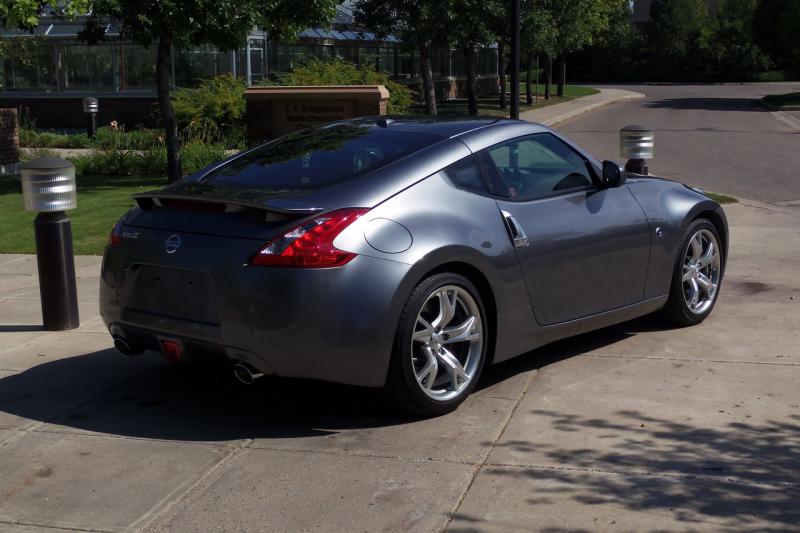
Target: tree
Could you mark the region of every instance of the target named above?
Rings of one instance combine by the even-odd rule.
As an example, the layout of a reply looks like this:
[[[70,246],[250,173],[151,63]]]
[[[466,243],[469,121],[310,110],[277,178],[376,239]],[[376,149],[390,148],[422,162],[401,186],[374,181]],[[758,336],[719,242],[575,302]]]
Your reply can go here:
[[[579,71],[583,79],[602,80],[634,80],[647,79],[649,75],[649,63],[644,56],[644,36],[632,19],[632,8],[626,1],[611,6],[608,27],[597,36],[593,45],[581,51],[579,55],[572,54],[571,63],[578,68],[573,67],[573,72]]]
[[[717,79],[734,80],[738,81],[754,79],[756,73],[766,69],[769,65],[769,60],[756,43],[754,35],[754,25],[756,10],[760,4],[759,0],[721,0],[717,6],[715,20],[716,24],[713,40],[713,48],[717,50],[719,55],[718,65],[719,69]],[[799,20],[794,24],[800,24]]]
[[[524,0],[521,6],[521,25],[523,29],[521,37],[521,47],[522,57],[526,58],[527,69],[526,82],[526,94],[531,95],[531,72],[534,58],[544,54],[545,60],[545,98],[550,99],[551,69],[551,59],[555,49],[558,29],[547,4],[539,0]],[[530,96],[528,103],[532,103]]]
[[[95,44],[104,38],[105,24],[110,20],[119,23],[122,37],[145,46],[157,45],[156,82],[161,117],[164,124],[168,158],[168,177],[171,182],[181,179],[180,146],[177,129],[177,123],[170,98],[171,60],[173,47],[208,44],[224,50],[233,49],[245,44],[248,32],[257,26],[266,29],[272,37],[292,35],[309,26],[326,24],[335,14],[336,0],[303,0],[301,9],[294,0],[165,0],[144,2],[140,0],[47,0],[46,5],[55,6],[63,13],[72,16],[82,13],[91,13],[78,37],[90,44]],[[15,24],[20,27],[32,27],[44,3],[30,0],[17,0],[8,7],[5,2],[0,13],[5,24]]]
[[[615,5],[628,2],[626,0],[540,0],[549,13],[555,28],[555,37],[553,45],[554,54],[558,59],[558,85],[557,96],[563,96],[566,77],[566,56],[594,44],[599,36],[608,28],[611,13]]]
[[[91,0],[74,0],[67,2],[56,0],[6,0],[0,3],[0,25],[7,28],[16,28],[24,30],[31,30],[38,25],[40,14],[45,10],[51,11],[54,15],[62,17],[73,18],[78,15],[88,12]]]
[[[658,79],[670,81],[679,81],[705,79],[710,78],[718,61],[717,53],[712,49],[713,23],[709,13],[706,0],[660,0],[651,5],[651,19],[648,25],[648,52],[653,75]]]
[[[354,7],[354,17],[358,24],[373,31],[382,37],[391,34],[398,37],[404,45],[418,51],[422,81],[422,92],[427,115],[437,115],[435,90],[430,57],[433,46],[449,46],[449,37],[447,31],[450,19],[449,1],[425,0],[356,0]]]
[[[755,38],[757,42],[779,68],[792,70],[794,75],[800,75],[800,39],[798,39],[797,32],[800,27],[800,0],[761,0],[754,15],[754,28]]]
[[[473,115],[478,115],[477,82],[477,59],[475,51],[477,46],[486,44],[495,40],[496,36],[488,23],[491,16],[496,14],[499,7],[494,0],[452,0],[452,22],[448,29],[451,35],[452,43],[460,49],[464,55],[467,79],[468,114]]]

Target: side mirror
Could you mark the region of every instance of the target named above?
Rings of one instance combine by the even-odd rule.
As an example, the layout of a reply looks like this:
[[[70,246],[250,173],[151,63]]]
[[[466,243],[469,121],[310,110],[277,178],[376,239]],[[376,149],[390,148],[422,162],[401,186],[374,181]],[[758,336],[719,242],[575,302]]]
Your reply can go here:
[[[619,187],[625,183],[625,174],[620,166],[616,163],[612,161],[607,160],[602,163],[602,177],[603,185],[608,188]]]

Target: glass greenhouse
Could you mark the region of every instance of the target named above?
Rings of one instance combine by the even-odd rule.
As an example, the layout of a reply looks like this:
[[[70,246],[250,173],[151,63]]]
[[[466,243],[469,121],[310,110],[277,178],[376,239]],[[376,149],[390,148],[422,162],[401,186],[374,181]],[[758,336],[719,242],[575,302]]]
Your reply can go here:
[[[155,46],[145,47],[120,40],[119,29],[110,23],[106,29],[105,42],[91,46],[81,43],[76,36],[82,28],[80,21],[68,22],[43,17],[38,27],[31,33],[5,30],[2,34],[5,52],[0,55],[0,93],[153,93],[155,89]],[[230,73],[245,80],[251,86],[279,73],[288,72],[309,58],[322,59],[336,57],[388,73],[395,80],[412,82],[419,77],[418,58],[415,53],[402,48],[393,36],[382,39],[368,32],[340,31],[320,29],[306,29],[295,44],[277,44],[269,41],[265,32],[254,31],[248,37],[246,46],[238,50],[221,51],[209,46],[173,50],[172,62],[173,84],[178,87],[191,86],[199,79]],[[437,50],[432,55],[434,76],[442,80],[465,77],[464,57],[459,50]],[[478,76],[497,76],[497,54],[495,48],[480,48],[478,52]]]

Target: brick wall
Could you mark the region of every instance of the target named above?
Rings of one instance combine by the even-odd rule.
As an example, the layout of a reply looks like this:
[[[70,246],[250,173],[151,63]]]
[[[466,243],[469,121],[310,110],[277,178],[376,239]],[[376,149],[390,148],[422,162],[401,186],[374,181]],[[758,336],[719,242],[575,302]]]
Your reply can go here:
[[[19,135],[16,109],[0,109],[0,164],[5,164],[14,163],[19,161]]]

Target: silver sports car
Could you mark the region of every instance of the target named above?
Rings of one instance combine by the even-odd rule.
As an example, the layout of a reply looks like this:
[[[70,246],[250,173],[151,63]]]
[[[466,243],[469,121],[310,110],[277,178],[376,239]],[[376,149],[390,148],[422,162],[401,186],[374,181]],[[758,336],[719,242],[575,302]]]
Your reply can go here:
[[[241,381],[249,383],[263,375],[305,377],[386,389],[389,396],[413,412],[435,416],[455,409],[474,388],[485,365],[504,361],[552,341],[658,311],[681,326],[701,323],[713,309],[724,272],[728,241],[727,221],[721,206],[700,192],[673,181],[624,173],[616,163],[598,161],[556,132],[535,123],[488,119],[442,120],[376,117],[338,122],[294,133],[233,157],[161,190],[135,195],[136,204],[114,227],[104,256],[100,295],[101,313],[119,350],[130,355],[152,348],[174,362],[210,358],[226,362]]]

